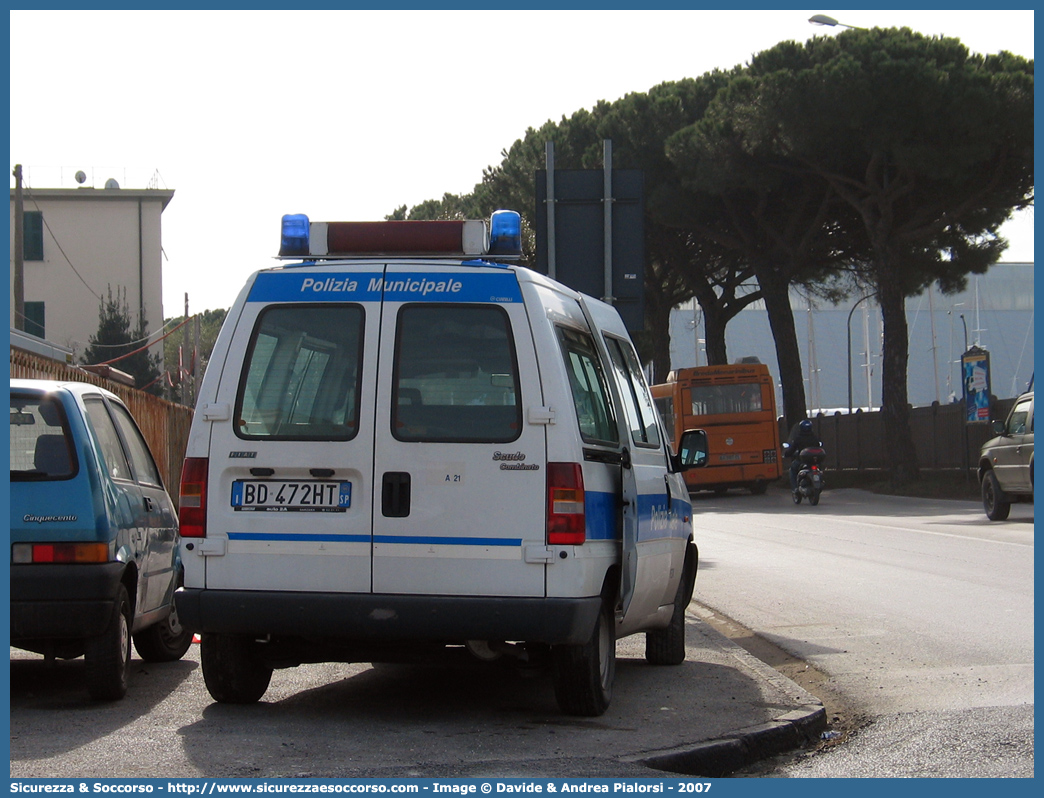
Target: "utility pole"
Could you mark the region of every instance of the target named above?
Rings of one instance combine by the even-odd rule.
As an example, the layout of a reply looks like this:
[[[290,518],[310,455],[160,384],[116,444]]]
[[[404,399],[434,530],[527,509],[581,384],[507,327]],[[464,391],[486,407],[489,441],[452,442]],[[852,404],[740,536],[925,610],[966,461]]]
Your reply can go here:
[[[201,324],[200,315],[196,314],[193,318],[193,346],[191,362],[191,389],[189,406],[194,408],[198,390],[199,367],[200,361],[200,334]]]
[[[16,164],[13,171],[15,179],[14,238],[13,244],[14,254],[14,270],[13,282],[14,304],[14,325],[17,330],[25,331],[24,282],[24,218],[22,172],[22,165]]]
[[[187,406],[190,388],[187,384],[188,380],[188,374],[185,366],[184,359],[190,356],[190,329],[187,323],[189,318],[189,296],[187,291],[184,296],[184,319],[186,323],[183,330],[183,335],[182,354],[179,358],[179,379],[181,403]]]

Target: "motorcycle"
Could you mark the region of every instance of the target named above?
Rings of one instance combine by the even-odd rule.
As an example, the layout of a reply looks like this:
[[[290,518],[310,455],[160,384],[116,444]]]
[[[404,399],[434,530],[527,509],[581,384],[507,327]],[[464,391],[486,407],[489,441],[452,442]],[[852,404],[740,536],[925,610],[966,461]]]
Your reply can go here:
[[[824,485],[823,471],[821,465],[825,459],[825,450],[821,447],[808,447],[801,450],[795,455],[801,464],[797,477],[797,490],[791,493],[795,504],[800,504],[803,498],[807,498],[810,505],[815,506],[819,503],[820,495]],[[789,448],[784,443],[784,449]]]

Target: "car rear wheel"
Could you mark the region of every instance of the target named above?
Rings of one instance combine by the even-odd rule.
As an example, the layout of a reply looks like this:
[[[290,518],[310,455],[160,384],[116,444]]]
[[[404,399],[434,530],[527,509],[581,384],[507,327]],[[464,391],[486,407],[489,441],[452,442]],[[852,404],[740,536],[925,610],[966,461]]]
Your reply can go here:
[[[554,646],[552,650],[553,662],[553,676],[556,698],[561,709],[567,714],[592,717],[602,715],[609,706],[615,675],[615,621],[611,602],[603,597],[602,605],[591,637],[586,643]]]
[[[183,657],[191,645],[193,634],[180,623],[176,609],[172,606],[170,614],[164,619],[133,636],[134,646],[143,660],[154,662],[169,662],[178,660]]]
[[[254,642],[249,636],[204,633],[201,637],[201,662],[205,684],[212,697],[220,703],[245,704],[257,702],[265,694],[271,679],[272,669],[263,662]]]
[[[1005,520],[1009,514],[1011,505],[1006,499],[994,472],[990,470],[985,473],[981,487],[983,504],[986,515],[990,520],[997,521]]]
[[[126,695],[131,656],[131,612],[129,596],[125,587],[120,585],[109,626],[101,635],[87,640],[85,645],[86,679],[88,691],[93,699],[101,701],[112,701],[121,699]]]

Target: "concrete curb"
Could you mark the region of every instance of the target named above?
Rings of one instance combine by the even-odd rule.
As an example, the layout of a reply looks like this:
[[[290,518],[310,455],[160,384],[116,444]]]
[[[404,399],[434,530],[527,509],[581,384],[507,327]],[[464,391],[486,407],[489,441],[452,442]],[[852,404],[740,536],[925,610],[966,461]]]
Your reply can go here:
[[[793,708],[768,722],[740,729],[717,739],[680,746],[665,750],[644,752],[621,760],[630,762],[638,762],[654,769],[675,773],[712,777],[722,777],[765,758],[799,747],[818,738],[827,726],[826,710],[821,702],[794,682],[758,659],[701,620],[692,621],[711,612],[694,603],[688,608],[689,621],[687,632],[698,634],[738,661],[737,666],[753,672],[793,699]]]

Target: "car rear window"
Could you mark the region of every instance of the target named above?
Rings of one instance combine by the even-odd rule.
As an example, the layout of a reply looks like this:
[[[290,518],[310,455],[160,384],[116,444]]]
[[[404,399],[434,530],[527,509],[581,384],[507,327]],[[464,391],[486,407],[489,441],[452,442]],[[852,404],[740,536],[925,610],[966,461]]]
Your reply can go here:
[[[10,415],[10,481],[40,481],[69,479],[76,474],[78,466],[66,418],[60,402],[53,396],[12,393]]]
[[[349,440],[358,432],[359,388],[362,357],[364,311],[361,306],[352,304],[310,305],[272,305],[261,312],[252,335],[236,401],[236,435],[246,439],[298,440]]]

